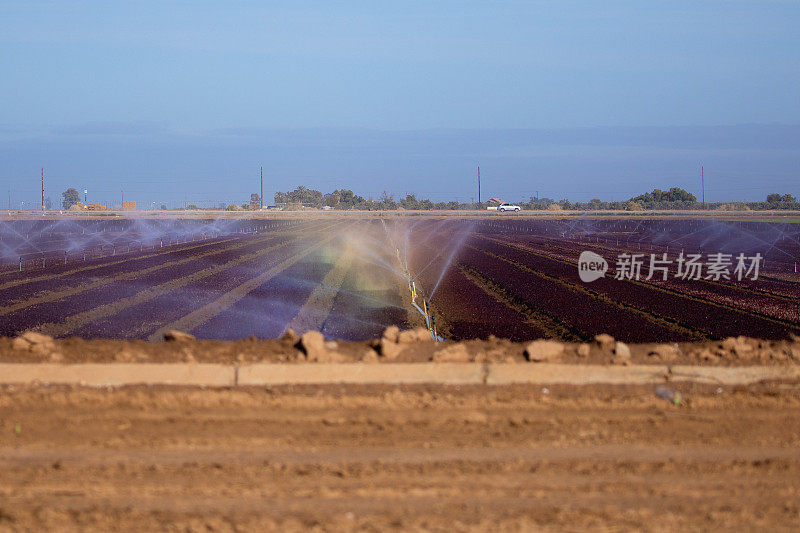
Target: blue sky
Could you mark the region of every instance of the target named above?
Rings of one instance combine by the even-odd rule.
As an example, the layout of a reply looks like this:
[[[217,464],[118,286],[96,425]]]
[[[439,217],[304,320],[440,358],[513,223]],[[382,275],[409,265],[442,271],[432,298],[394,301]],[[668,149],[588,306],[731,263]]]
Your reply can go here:
[[[0,0],[0,179],[15,203],[37,201],[39,168],[45,166],[49,195],[55,199],[66,186],[88,187],[97,201],[116,201],[122,189],[139,202],[194,203],[243,202],[256,190],[259,164],[265,166],[265,196],[302,184],[326,190],[347,186],[364,195],[415,193],[438,200],[471,200],[476,163],[481,163],[485,194],[515,200],[535,194],[578,200],[625,198],[656,187],[683,186],[696,193],[700,163],[705,166],[710,200],[759,199],[772,191],[800,194],[800,1],[593,2],[585,1],[409,2],[49,2]]]

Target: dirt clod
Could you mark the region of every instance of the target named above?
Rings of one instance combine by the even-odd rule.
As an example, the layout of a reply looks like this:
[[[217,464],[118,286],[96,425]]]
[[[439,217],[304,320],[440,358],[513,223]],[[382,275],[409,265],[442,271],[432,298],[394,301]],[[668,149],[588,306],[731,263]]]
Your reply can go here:
[[[432,360],[436,362],[468,362],[472,359],[466,346],[462,343],[455,343],[435,352],[432,357]]]
[[[594,339],[596,343],[603,347],[611,347],[615,340],[612,336],[604,333],[595,336]]]
[[[382,338],[395,343],[397,342],[400,331],[398,326],[393,325],[388,327],[384,330],[382,334]]]
[[[300,337],[293,329],[289,328],[284,333],[280,338],[281,341],[289,344],[294,345],[300,341]]]
[[[309,361],[315,361],[324,356],[328,350],[325,345],[325,340],[322,333],[315,331],[308,331],[301,336],[300,343],[300,347],[307,356]]]
[[[432,341],[430,332],[425,327],[419,327],[414,329],[400,332],[397,338],[397,342],[400,344],[408,344],[416,342],[423,342]]]
[[[12,348],[15,350],[32,352],[41,355],[48,356],[55,348],[55,342],[53,338],[47,335],[32,331],[27,331],[12,340]]]
[[[581,343],[578,348],[577,352],[579,356],[584,358],[589,356],[591,352],[591,348],[589,344],[587,343]]]
[[[176,341],[180,342],[183,341],[190,341],[195,340],[194,336],[188,333],[183,332],[176,330],[167,330],[163,336],[165,341],[175,342]]]
[[[673,346],[668,344],[660,344],[651,348],[648,352],[648,356],[656,358],[661,361],[668,362],[673,361],[678,358],[679,353],[677,349]]]
[[[387,359],[395,359],[403,350],[405,347],[397,343],[386,338],[381,338],[379,345],[380,352],[383,357]]]
[[[629,364],[631,357],[631,350],[625,343],[617,341],[615,345],[614,350],[614,355],[612,361],[613,364],[621,364],[625,365]]]
[[[559,360],[564,351],[564,345],[557,341],[540,339],[532,342],[527,345],[525,349],[525,354],[528,360],[532,362],[550,362]]]

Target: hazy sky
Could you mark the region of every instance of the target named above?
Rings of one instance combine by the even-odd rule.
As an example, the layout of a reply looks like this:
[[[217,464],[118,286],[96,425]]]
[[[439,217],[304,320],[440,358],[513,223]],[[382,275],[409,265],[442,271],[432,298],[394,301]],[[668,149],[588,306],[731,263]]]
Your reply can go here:
[[[481,163],[485,194],[516,200],[536,193],[578,200],[624,198],[656,187],[683,186],[698,194],[699,164],[705,164],[711,200],[760,199],[768,192],[800,192],[800,1],[596,2],[592,1],[284,2],[126,2],[0,1],[0,180],[12,191],[14,204],[37,201],[39,168],[45,166],[49,195],[55,199],[66,186],[88,187],[97,201],[115,201],[121,189],[142,203],[244,201],[256,190],[259,164],[265,166],[265,196],[302,184],[328,190],[346,185],[365,195],[416,193],[438,200],[473,197],[475,165]]]

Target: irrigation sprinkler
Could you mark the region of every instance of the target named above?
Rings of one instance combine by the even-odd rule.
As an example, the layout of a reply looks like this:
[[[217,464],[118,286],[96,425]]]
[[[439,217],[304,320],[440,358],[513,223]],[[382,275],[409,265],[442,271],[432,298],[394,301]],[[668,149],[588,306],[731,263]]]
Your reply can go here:
[[[419,290],[413,276],[410,273],[407,267],[403,262],[400,255],[399,248],[396,248],[396,256],[398,260],[403,268],[403,272],[407,280],[411,298],[412,307],[416,309],[423,317],[425,321],[426,327],[431,335],[432,339],[437,342],[446,340],[439,336],[437,330],[435,320],[435,316],[430,307],[430,302],[425,296],[424,292],[420,287]],[[417,298],[420,298],[422,304],[417,303]]]

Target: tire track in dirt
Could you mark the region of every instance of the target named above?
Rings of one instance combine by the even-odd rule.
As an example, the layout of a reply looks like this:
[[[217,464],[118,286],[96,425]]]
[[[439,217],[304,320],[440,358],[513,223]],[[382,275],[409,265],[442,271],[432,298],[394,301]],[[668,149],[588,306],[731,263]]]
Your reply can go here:
[[[37,296],[4,305],[0,312],[1,317],[17,311],[36,305],[53,302],[77,295],[115,282],[131,280],[166,268],[170,268],[193,262],[203,258],[237,250],[247,246],[251,246],[259,241],[246,241],[225,248],[212,250],[178,260],[153,266],[148,268],[80,284],[69,288],[41,293]],[[275,239],[274,235],[262,238],[260,242],[266,242]]]
[[[181,331],[190,332],[199,326],[223,312],[242,299],[254,290],[316,250],[334,238],[333,234],[309,246],[300,252],[282,261],[262,274],[243,283],[224,294],[212,302],[173,322],[160,328],[147,338],[151,342],[161,340],[165,331],[173,329]]]
[[[66,335],[80,327],[102,318],[108,317],[121,312],[127,308],[147,302],[164,295],[174,290],[211,276],[238,265],[269,254],[278,249],[287,245],[293,241],[284,241],[284,242],[239,257],[230,261],[148,288],[131,297],[121,299],[109,304],[102,305],[92,310],[82,312],[65,318],[58,323],[46,323],[35,329],[41,332],[53,336],[58,337]]]
[[[297,314],[287,325],[285,329],[292,329],[299,333],[312,330],[320,332],[333,306],[336,297],[352,264],[354,251],[346,244],[344,249],[335,262],[332,268],[321,282],[312,292]]]
[[[541,311],[530,306],[509,292],[500,285],[480,273],[477,269],[458,263],[457,267],[467,279],[499,303],[527,317],[526,321],[533,327],[540,329],[546,333],[549,337],[568,342],[578,342],[590,339],[592,335],[571,326],[552,315]]]

